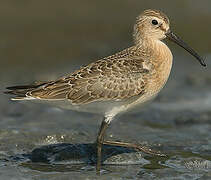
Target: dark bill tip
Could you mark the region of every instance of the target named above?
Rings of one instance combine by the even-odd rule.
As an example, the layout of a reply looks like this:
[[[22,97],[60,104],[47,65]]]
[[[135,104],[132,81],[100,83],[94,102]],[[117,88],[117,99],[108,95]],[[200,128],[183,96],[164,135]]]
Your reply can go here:
[[[193,56],[197,59],[202,66],[206,67],[206,65],[203,58],[200,56],[199,56],[197,52],[184,42],[184,41],[171,31],[169,30],[166,34],[166,36],[167,38],[175,43],[186,50],[187,51]]]

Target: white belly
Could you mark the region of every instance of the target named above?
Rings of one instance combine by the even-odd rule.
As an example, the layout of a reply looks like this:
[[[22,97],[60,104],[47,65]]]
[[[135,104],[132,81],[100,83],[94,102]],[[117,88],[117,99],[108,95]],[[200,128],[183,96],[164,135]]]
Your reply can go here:
[[[83,112],[87,112],[105,115],[105,114],[109,114],[111,112],[115,112],[115,114],[130,110],[139,108],[144,105],[145,105],[146,102],[154,98],[156,96],[152,96],[151,94],[149,95],[136,96],[125,100],[115,101],[112,100],[108,101],[98,101],[82,105],[72,105],[70,101],[66,100],[40,100],[38,99],[32,100],[33,102],[49,104],[50,105],[65,109],[68,109]]]

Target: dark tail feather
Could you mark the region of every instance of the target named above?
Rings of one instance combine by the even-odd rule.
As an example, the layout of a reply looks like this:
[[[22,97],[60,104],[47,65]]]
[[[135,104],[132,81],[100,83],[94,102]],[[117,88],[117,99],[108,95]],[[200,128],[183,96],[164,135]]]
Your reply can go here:
[[[6,89],[10,90],[8,91],[3,92],[6,94],[10,94],[18,96],[16,97],[18,98],[22,98],[26,97],[27,92],[29,92],[45,84],[46,83],[41,82],[43,83],[37,83],[30,85],[24,85],[16,86],[6,87]]]
[[[32,86],[14,86],[10,87],[5,88],[9,90],[10,91],[7,91],[3,92],[6,94],[10,94],[18,96],[25,97],[26,93],[31,90],[34,89]]]
[[[28,89],[35,88],[38,86],[32,85],[26,85],[22,86],[16,86],[6,87],[6,89],[11,90],[15,90]]]
[[[10,94],[20,96],[25,97],[25,94],[30,90],[28,89],[24,90],[15,90],[7,91],[3,92],[6,94]]]
[[[34,84],[28,85],[22,85],[16,86],[6,87],[6,89],[11,90],[20,90],[33,89],[38,88],[38,87],[43,85],[47,83],[45,82],[35,82]]]

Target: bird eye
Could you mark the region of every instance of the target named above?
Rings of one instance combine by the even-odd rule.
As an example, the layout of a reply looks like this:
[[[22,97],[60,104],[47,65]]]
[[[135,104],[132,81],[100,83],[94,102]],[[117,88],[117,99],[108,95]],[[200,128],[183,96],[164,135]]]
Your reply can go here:
[[[152,24],[155,25],[159,24],[158,23],[158,21],[154,19],[153,21],[152,19]]]

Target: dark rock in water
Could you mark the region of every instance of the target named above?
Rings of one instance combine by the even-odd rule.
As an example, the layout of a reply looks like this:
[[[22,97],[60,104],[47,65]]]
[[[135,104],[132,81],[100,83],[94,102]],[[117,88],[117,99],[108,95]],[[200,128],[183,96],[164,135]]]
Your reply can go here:
[[[66,161],[68,160],[69,162],[74,164],[79,163],[90,163],[90,161],[89,156],[94,149],[91,144],[72,144],[63,143],[59,144],[54,144],[43,146],[39,148],[37,148],[32,151],[31,158],[32,162],[57,162]]]
[[[96,160],[96,145],[94,144],[72,144],[63,143],[59,144],[55,144],[43,146],[39,148],[34,149],[31,154],[31,161],[34,162],[55,163],[53,164],[85,164],[83,163],[90,164],[95,164]],[[103,145],[102,157],[104,164],[145,164],[149,161],[143,159],[142,154],[141,152],[138,152],[132,149],[121,147],[117,147],[115,146]]]

